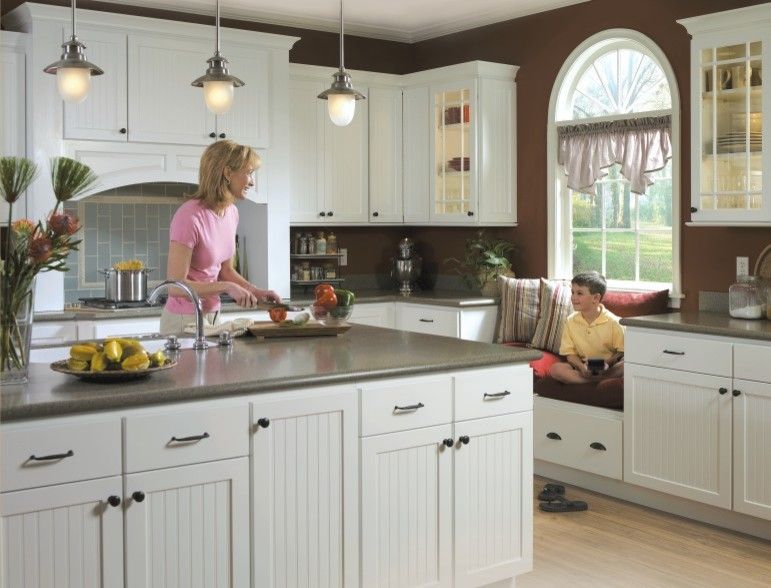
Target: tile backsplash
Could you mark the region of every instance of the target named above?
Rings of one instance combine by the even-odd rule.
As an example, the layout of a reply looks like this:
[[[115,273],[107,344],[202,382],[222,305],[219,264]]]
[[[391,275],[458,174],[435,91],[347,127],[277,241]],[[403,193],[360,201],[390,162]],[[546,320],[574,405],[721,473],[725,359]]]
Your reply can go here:
[[[67,262],[70,269],[64,276],[65,304],[76,303],[79,298],[104,296],[104,277],[97,271],[121,260],[141,259],[146,267],[157,268],[148,276],[151,283],[165,279],[168,252],[170,219],[185,197],[193,192],[197,186],[180,183],[148,183],[129,186],[103,192],[79,201],[66,203],[64,208],[78,216],[83,227],[80,235],[83,241],[79,246],[79,251],[70,253]]]

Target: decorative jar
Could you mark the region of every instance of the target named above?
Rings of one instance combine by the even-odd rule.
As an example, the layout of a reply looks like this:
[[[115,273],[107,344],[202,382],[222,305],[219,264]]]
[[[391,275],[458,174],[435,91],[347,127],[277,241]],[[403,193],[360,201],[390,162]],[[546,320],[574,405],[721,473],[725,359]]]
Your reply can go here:
[[[736,283],[732,284],[729,289],[729,313],[731,317],[746,319],[760,319],[765,313],[766,301],[764,295],[764,289],[758,279],[754,276],[740,276]]]

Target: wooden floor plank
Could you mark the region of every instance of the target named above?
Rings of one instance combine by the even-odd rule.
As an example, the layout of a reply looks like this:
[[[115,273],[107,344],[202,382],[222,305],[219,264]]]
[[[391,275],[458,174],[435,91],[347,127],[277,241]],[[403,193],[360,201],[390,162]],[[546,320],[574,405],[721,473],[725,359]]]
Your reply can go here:
[[[718,528],[567,485],[567,498],[587,501],[589,511],[569,513],[544,513],[538,507],[538,499],[534,499],[534,571],[518,578],[517,588],[553,588],[557,586],[604,588],[691,588],[696,586],[714,588],[768,588],[771,584],[771,542]],[[534,481],[534,498],[548,481],[536,476]]]

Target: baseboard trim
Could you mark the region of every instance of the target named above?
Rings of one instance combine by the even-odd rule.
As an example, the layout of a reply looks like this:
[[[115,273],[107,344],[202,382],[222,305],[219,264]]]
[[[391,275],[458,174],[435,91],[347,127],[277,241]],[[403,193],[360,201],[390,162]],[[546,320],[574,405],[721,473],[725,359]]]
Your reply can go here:
[[[669,513],[675,515],[750,535],[771,541],[771,522],[762,519],[677,497],[624,482],[536,459],[534,463],[534,473],[537,475],[637,504]]]

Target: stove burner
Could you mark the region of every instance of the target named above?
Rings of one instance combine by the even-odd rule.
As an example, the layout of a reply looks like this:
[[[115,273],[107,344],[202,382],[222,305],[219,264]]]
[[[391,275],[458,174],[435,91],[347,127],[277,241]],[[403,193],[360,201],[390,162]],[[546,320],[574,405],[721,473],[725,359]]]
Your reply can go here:
[[[153,306],[144,301],[124,301],[120,302],[97,297],[95,298],[82,298],[78,299],[83,303],[83,307],[90,307],[94,308],[115,310],[116,309],[122,309],[143,308]]]

